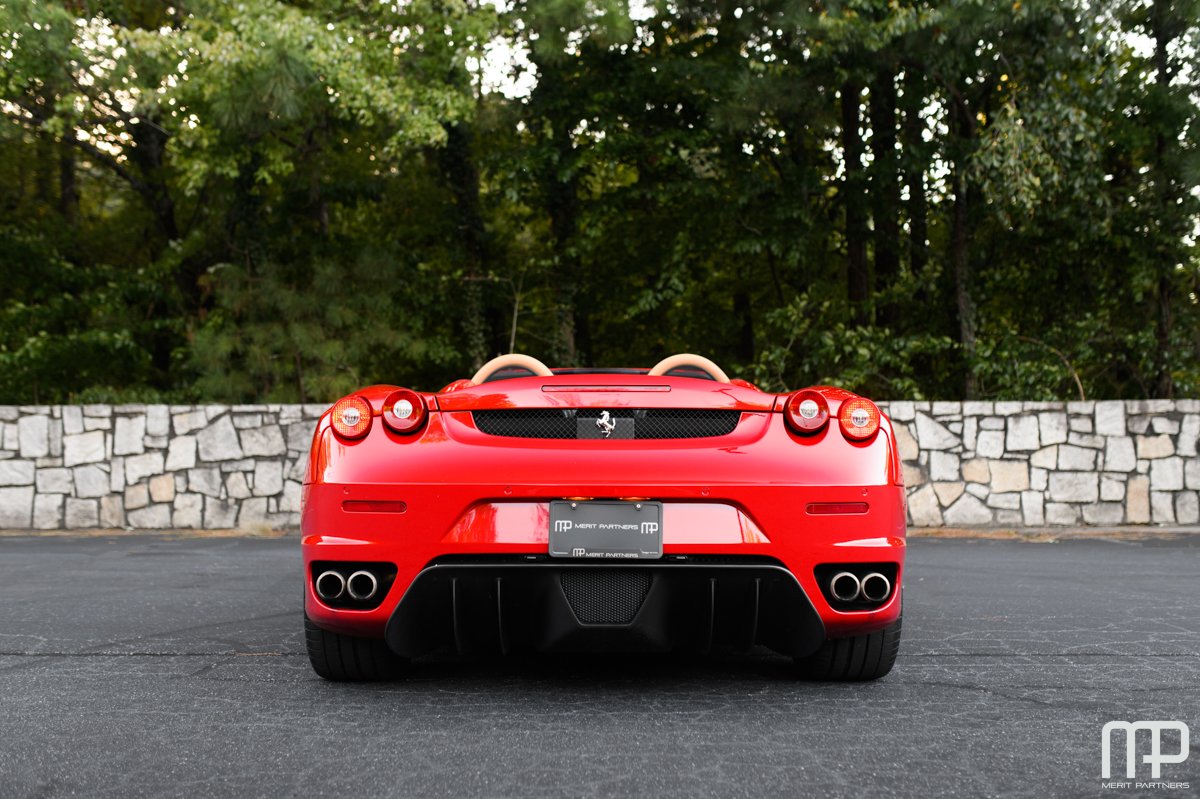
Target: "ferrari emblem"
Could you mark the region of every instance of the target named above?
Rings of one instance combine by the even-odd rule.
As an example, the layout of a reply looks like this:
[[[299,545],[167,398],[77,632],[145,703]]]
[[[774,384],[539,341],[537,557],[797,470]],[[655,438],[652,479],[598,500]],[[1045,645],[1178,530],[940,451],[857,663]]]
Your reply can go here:
[[[605,410],[597,420],[596,425],[601,431],[606,439],[610,437],[615,428],[615,421],[613,420],[609,411]]]

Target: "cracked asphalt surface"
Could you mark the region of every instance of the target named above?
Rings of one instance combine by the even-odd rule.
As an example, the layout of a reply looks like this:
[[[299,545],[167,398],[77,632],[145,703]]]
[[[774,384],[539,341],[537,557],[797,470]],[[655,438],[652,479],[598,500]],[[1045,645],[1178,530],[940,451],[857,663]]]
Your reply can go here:
[[[1200,795],[1200,536],[1141,541],[1072,540],[1059,543],[915,539],[910,542],[904,638],[896,671],[876,684],[801,683],[790,678],[787,661],[765,652],[737,660],[544,659],[420,662],[405,682],[362,686],[326,684],[308,668],[301,631],[299,546],[295,538],[54,537],[0,538],[0,796],[203,796],[224,795],[477,796],[1053,796],[1134,795],[1100,787],[1100,730],[1108,720],[1182,720],[1192,727],[1191,760],[1164,768],[1163,778],[1190,783],[1188,789],[1153,791],[1158,796]]]

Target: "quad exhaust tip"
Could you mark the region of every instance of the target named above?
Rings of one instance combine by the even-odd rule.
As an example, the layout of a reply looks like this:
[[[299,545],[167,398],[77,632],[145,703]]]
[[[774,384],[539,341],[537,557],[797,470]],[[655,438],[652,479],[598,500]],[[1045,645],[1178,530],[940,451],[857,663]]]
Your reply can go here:
[[[839,601],[848,603],[858,600],[874,603],[882,603],[890,596],[892,587],[889,579],[881,573],[871,572],[860,578],[851,572],[843,571],[833,576],[829,583],[829,591],[833,598]]]
[[[345,578],[340,573],[331,570],[324,572],[318,576],[315,582],[316,591],[319,597],[324,600],[335,600],[341,597],[345,592],[347,587]]]
[[[861,590],[861,583],[858,577],[850,572],[839,572],[830,581],[830,592],[835,599],[844,602],[851,602],[858,598]]]
[[[376,578],[370,571],[360,570],[353,573],[346,582],[346,589],[352,599],[363,601],[371,599],[376,593],[378,589],[378,582]]]
[[[871,602],[882,602],[887,599],[891,592],[891,582],[882,574],[873,571],[862,578],[860,587],[862,598]]]

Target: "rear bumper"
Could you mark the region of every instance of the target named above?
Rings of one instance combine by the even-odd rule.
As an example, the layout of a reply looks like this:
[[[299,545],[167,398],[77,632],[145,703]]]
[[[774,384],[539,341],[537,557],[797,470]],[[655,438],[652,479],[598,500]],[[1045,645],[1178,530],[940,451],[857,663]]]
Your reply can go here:
[[[651,564],[608,566],[551,560],[543,556],[532,560],[494,558],[439,562],[420,572],[387,622],[385,637],[391,649],[409,658],[447,647],[460,654],[575,651],[743,651],[759,643],[796,658],[812,653],[826,640],[823,622],[798,582],[786,568],[763,559],[727,559],[723,562],[664,561]]]

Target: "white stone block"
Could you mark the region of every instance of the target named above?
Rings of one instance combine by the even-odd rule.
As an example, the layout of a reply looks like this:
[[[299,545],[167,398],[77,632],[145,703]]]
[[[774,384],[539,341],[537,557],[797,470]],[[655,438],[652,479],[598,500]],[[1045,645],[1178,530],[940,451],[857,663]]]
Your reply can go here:
[[[152,452],[128,457],[125,460],[125,469],[126,481],[130,484],[138,482],[145,478],[163,473],[164,469],[164,457],[162,452]]]
[[[128,525],[135,528],[144,529],[168,529],[171,525],[171,505],[165,504],[154,504],[135,510],[131,510],[126,514]]]
[[[254,496],[272,496],[281,492],[283,488],[283,464],[278,461],[262,461],[257,464],[254,474],[253,492]]]
[[[1071,445],[1060,445],[1058,452],[1058,469],[1076,471],[1090,471],[1096,468],[1097,451]]]
[[[960,465],[960,459],[958,455],[940,451],[935,451],[930,453],[930,476],[932,481],[957,481],[961,480]]]
[[[984,503],[970,493],[964,493],[956,503],[943,514],[945,524],[949,526],[960,526],[965,527],[991,525],[993,521],[993,515]]]
[[[287,480],[284,485],[280,499],[279,506],[280,511],[287,512],[297,512],[301,511],[302,494],[302,487],[300,483],[291,480]]]
[[[169,444],[165,467],[166,471],[177,471],[193,468],[196,464],[197,446],[195,437],[184,435],[172,439]]]
[[[1152,461],[1150,468],[1151,491],[1174,491],[1183,489],[1184,485],[1183,476],[1183,460],[1178,457],[1172,457]]]
[[[961,442],[951,431],[928,415],[919,412],[916,416],[916,423],[917,439],[923,451],[949,450],[959,446]]]
[[[239,528],[250,528],[268,524],[267,498],[252,498],[242,502],[238,513],[237,524]]]
[[[1037,450],[1040,446],[1039,439],[1038,421],[1036,416],[1013,416],[1008,419],[1008,430],[1005,445],[1007,452],[1016,452]]]
[[[1176,494],[1175,499],[1175,515],[1177,524],[1196,524],[1200,519],[1200,505],[1196,491],[1184,491]]]
[[[1151,419],[1151,429],[1154,433],[1174,435],[1180,433],[1180,422],[1166,417],[1155,417]]]
[[[77,529],[98,527],[99,521],[99,502],[94,499],[67,498],[65,502],[65,513],[64,526],[68,529]]]
[[[18,487],[6,487],[0,488],[0,529],[27,529],[31,527],[34,493],[34,487],[31,485]]]
[[[236,432],[228,415],[220,417],[199,432],[196,436],[200,460],[206,462],[223,461],[240,459],[244,457]]]
[[[964,481],[979,483],[988,483],[991,477],[987,459],[977,458],[964,462],[962,469],[962,476]]]
[[[1028,526],[1041,526],[1045,524],[1044,503],[1044,498],[1041,491],[1026,491],[1021,493],[1021,506],[1023,523]]]
[[[1030,468],[1030,488],[1037,491],[1044,491],[1048,486],[1048,470],[1039,468]]]
[[[0,486],[8,486],[31,485],[35,482],[35,463],[30,460],[0,460]]]
[[[49,427],[50,417],[41,415],[21,417],[17,423],[18,433],[19,453],[22,458],[36,458],[45,457],[50,454]]]
[[[32,524],[35,529],[54,529],[59,528],[62,522],[62,516],[64,501],[64,494],[37,494],[34,499]]]
[[[1095,502],[1099,499],[1099,484],[1098,475],[1093,472],[1054,472],[1049,475],[1049,497],[1056,502],[1084,503]]]
[[[73,466],[88,463],[97,463],[105,460],[107,456],[105,441],[105,435],[101,430],[73,435],[64,435],[64,465]]]
[[[1041,446],[1066,442],[1068,433],[1067,414],[1059,412],[1038,413]]]
[[[913,527],[942,527],[941,511],[932,485],[927,484],[908,495],[908,507]],[[289,483],[290,486],[296,483]]]
[[[208,496],[205,499],[204,524],[205,529],[229,529],[234,527],[236,521],[238,506],[236,502],[229,502]]]
[[[83,421],[83,426],[85,431],[107,431],[112,429],[112,422],[110,418],[106,417],[92,417],[85,414]]]
[[[199,494],[186,493],[175,496],[172,518],[172,526],[179,528],[198,528],[202,526],[203,520],[203,508],[204,496]]]
[[[114,434],[113,445],[113,453],[117,455],[128,455],[139,454],[145,451],[144,443],[145,433],[145,416],[134,416],[132,417],[117,417]]]
[[[1095,405],[1095,433],[1102,435],[1117,436],[1123,436],[1127,433],[1124,401],[1114,400],[1112,401],[1098,401]]]
[[[911,434],[907,425],[899,424],[895,424],[893,428],[896,441],[896,447],[902,461],[915,461],[919,454],[919,448],[917,443]]]
[[[1173,495],[1171,492],[1158,491],[1150,491],[1151,505],[1151,518],[1154,523],[1161,524],[1171,524],[1175,523]]]
[[[243,472],[233,472],[227,475],[225,482],[226,494],[230,499],[244,499],[251,496],[251,492]]]
[[[1188,458],[1185,463],[1185,486],[1190,489],[1200,489],[1200,458]]]
[[[280,426],[274,424],[259,428],[243,429],[240,434],[242,449],[246,456],[270,457],[281,456],[287,452]]]
[[[125,459],[122,457],[114,457],[110,462],[110,491],[114,493],[123,492],[126,484],[125,475]]]
[[[1185,457],[1196,457],[1200,452],[1200,415],[1188,415],[1183,419],[1178,440],[1178,454]]]
[[[1072,526],[1079,524],[1079,512],[1076,506],[1069,504],[1050,502],[1045,504],[1045,519],[1047,524],[1053,526]]]
[[[83,465],[73,469],[74,495],[80,498],[97,498],[110,494],[110,474],[97,465]]]
[[[978,434],[975,451],[980,458],[997,459],[1004,455],[1004,435],[1002,431],[996,430],[984,430]]]
[[[989,508],[1017,510],[1021,507],[1021,497],[1020,493],[993,493],[987,498],[986,503]]]
[[[1102,501],[1122,501],[1125,497],[1125,475],[1110,475],[1106,474],[1101,476],[1100,489],[1100,497]]]
[[[1069,430],[1073,432],[1078,432],[1088,434],[1093,433],[1093,418],[1089,415],[1087,416],[1071,416],[1069,419]]]
[[[1120,437],[1109,437],[1106,444],[1104,462],[1105,471],[1116,472],[1132,472],[1136,467],[1136,461],[1133,440],[1125,435]]]
[[[187,474],[189,490],[193,492],[200,493],[213,498],[219,498],[222,493],[223,483],[220,471],[215,467],[189,469]]]
[[[36,471],[36,486],[38,494],[50,494],[54,493],[69,494],[73,492],[72,470],[64,468],[43,468]]]
[[[1117,525],[1123,521],[1124,513],[1124,506],[1118,502],[1101,502],[1084,505],[1082,511],[1084,523],[1090,525]]]
[[[62,416],[64,434],[69,435],[83,433],[82,409],[77,406],[64,406]]]
[[[195,409],[173,414],[172,419],[174,431],[176,435],[184,435],[200,429],[207,425],[208,421],[203,409]]]
[[[168,406],[159,404],[145,406],[145,435],[150,436],[168,436],[170,432],[170,415]]]

